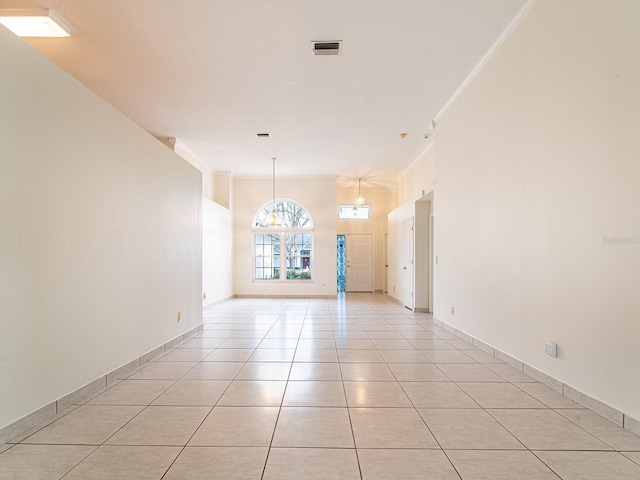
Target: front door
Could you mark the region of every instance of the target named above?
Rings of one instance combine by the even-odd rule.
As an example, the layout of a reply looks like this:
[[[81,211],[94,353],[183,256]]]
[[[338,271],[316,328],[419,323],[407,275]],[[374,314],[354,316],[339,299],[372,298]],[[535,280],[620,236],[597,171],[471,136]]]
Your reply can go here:
[[[348,234],[346,237],[346,260],[347,265],[346,276],[346,284],[348,292],[373,292],[373,239],[371,234]]]

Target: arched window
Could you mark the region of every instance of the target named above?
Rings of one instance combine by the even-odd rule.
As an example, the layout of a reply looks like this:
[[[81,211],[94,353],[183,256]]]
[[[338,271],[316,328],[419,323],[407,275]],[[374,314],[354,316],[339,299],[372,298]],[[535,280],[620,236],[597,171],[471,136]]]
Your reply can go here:
[[[288,199],[277,199],[262,206],[256,213],[253,220],[254,246],[254,279],[259,281],[268,280],[274,281],[311,280],[311,272],[313,247],[313,222],[306,209],[296,202]],[[276,225],[271,225],[271,220],[274,209],[279,221]]]

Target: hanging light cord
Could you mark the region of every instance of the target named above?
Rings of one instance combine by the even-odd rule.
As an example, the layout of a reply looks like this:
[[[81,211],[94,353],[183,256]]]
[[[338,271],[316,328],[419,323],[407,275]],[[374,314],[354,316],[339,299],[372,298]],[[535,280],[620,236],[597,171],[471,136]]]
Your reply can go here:
[[[361,180],[359,177],[358,182],[358,195],[355,200],[355,209],[359,208],[363,206],[365,202],[365,200],[361,195]]]
[[[272,159],[272,183],[273,203],[273,207],[275,210],[275,163],[276,159],[274,156]]]

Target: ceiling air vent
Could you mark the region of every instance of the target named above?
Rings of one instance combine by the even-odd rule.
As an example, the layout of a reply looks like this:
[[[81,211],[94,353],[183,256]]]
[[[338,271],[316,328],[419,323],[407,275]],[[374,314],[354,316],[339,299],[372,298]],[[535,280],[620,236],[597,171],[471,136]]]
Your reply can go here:
[[[342,41],[313,41],[313,50],[315,55],[341,55],[341,45]]]

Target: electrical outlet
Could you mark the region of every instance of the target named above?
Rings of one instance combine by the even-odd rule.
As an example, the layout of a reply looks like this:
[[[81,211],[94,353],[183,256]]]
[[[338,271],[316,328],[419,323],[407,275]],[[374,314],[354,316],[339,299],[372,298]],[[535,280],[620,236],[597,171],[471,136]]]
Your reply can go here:
[[[181,312],[178,312],[177,315],[177,320],[179,324],[181,321],[181,314],[182,316]]]
[[[551,341],[547,341],[545,344],[545,352],[549,355],[553,357],[557,357],[557,345],[556,343]]]
[[[452,306],[450,310],[451,315],[455,315],[455,307]]]

